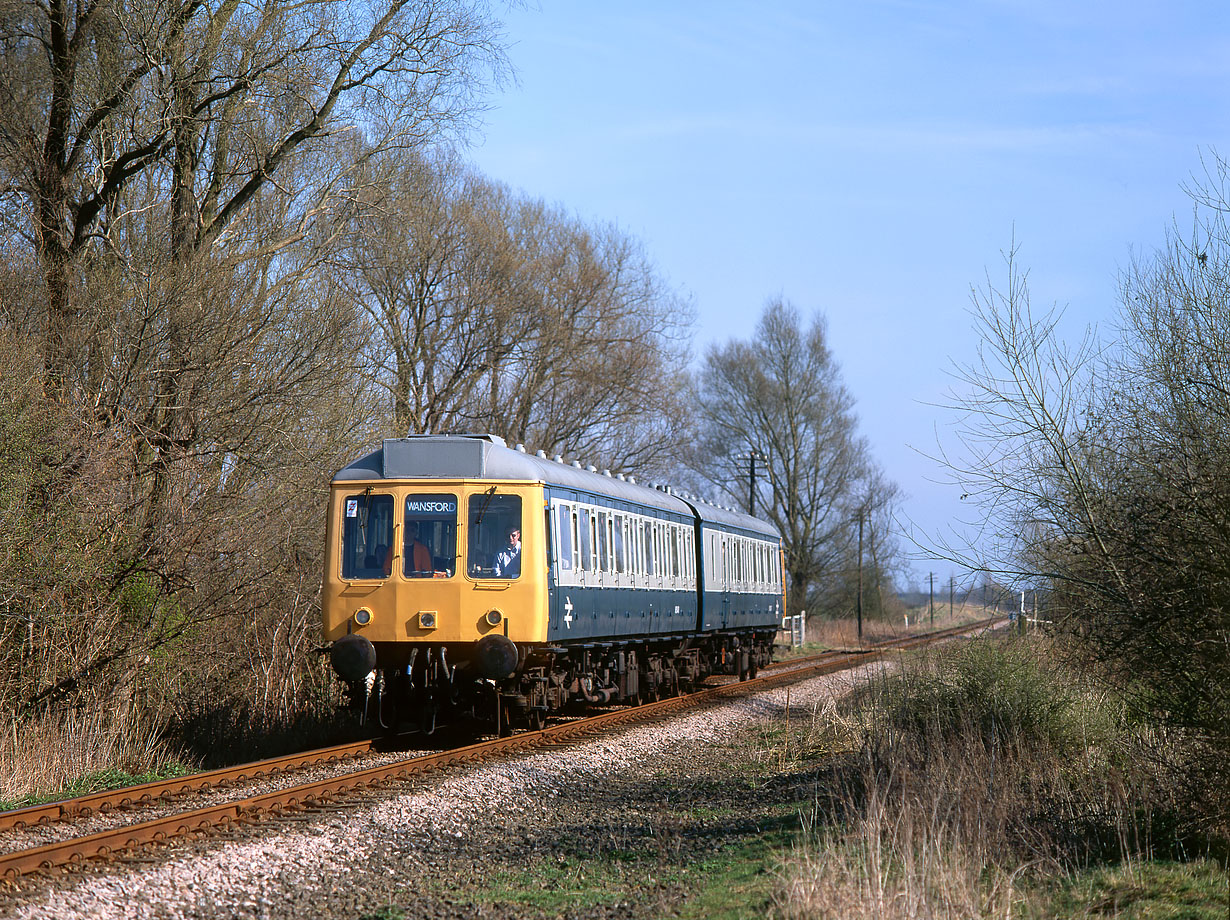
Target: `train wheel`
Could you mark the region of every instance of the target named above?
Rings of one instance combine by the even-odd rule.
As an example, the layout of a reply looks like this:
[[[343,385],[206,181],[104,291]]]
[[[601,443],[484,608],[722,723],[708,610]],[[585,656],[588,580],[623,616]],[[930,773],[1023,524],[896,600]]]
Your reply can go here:
[[[497,703],[497,735],[500,737],[507,737],[513,734],[512,717],[512,707],[501,698]]]

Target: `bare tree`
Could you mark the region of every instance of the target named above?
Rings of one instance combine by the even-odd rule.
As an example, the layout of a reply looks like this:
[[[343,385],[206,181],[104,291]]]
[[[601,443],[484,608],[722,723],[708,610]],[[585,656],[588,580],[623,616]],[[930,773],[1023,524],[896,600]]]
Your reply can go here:
[[[366,315],[369,326],[368,364],[374,381],[389,394],[394,431],[487,430],[550,452],[584,457],[617,470],[650,470],[665,467],[683,423],[684,344],[691,312],[658,277],[639,245],[614,227],[590,227],[564,212],[515,193],[470,171],[445,153],[426,158],[401,153],[382,162],[385,179],[368,183],[370,193],[353,215],[353,228],[340,258],[339,283]]]
[[[249,653],[266,661],[277,644],[302,650],[319,553],[319,486],[370,435],[370,390],[352,374],[360,343],[352,305],[327,284],[324,255],[335,244],[338,214],[357,193],[355,170],[375,150],[413,146],[469,123],[483,82],[505,68],[497,28],[481,0],[356,4],[334,0],[246,5],[230,0],[158,0],[138,7],[112,0],[0,0],[0,250],[5,257],[0,333],[41,354],[38,413],[25,390],[0,392],[0,416],[40,420],[40,436],[21,439],[43,475],[16,482],[8,492],[22,531],[42,538],[10,543],[12,571],[44,570],[53,582],[5,596],[7,623],[20,622],[41,663],[14,692],[23,704],[49,705],[93,695],[105,700],[122,686],[234,687]],[[286,701],[266,684],[251,699]],[[201,648],[240,652],[203,656]]]
[[[967,369],[965,398],[958,403],[964,417],[968,462],[952,465],[988,521],[983,553],[963,560],[1047,588],[1048,614],[1074,640],[1068,649],[1091,660],[1140,711],[1178,730],[1198,787],[1207,793],[1214,821],[1228,821],[1226,757],[1230,742],[1224,715],[1230,691],[1230,490],[1227,477],[1230,418],[1230,233],[1222,185],[1205,191],[1223,205],[1199,208],[1192,234],[1172,233],[1166,248],[1132,266],[1123,279],[1120,341],[1099,348],[1091,336],[1071,351],[1057,338],[1054,314],[1033,315],[1024,276],[1016,271],[1015,249],[1008,253],[1009,281],[1003,291],[988,287],[977,299],[983,342],[980,361]]]
[[[817,314],[805,330],[796,308],[779,298],[768,301],[751,342],[735,341],[709,350],[698,379],[701,434],[693,467],[731,500],[747,508],[745,486],[751,453],[758,455],[764,475],[757,482],[757,511],[776,525],[783,537],[787,573],[790,579],[789,604],[792,614],[804,610],[816,590],[828,586],[849,569],[860,513],[890,505],[891,492],[874,473],[866,441],[857,435],[852,395],[846,390],[826,341],[824,320]]]
[[[73,297],[75,263],[132,210],[147,207],[148,195],[133,201],[128,193],[143,179],[168,211],[171,255],[176,258],[216,243],[235,219],[269,190],[297,198],[304,218],[324,199],[320,191],[336,181],[327,175],[294,193],[273,181],[286,165],[343,126],[363,131],[376,146],[406,143],[472,111],[478,66],[502,66],[491,23],[475,4],[446,0],[396,1],[357,6],[336,0],[244,6],[233,0],[159,0],[137,11],[112,0],[90,2],[7,0],[0,23],[4,91],[0,91],[0,162],[7,190],[26,202],[29,236],[39,256],[47,292],[46,363],[51,378],[69,386],[80,371],[77,344],[81,306]]]

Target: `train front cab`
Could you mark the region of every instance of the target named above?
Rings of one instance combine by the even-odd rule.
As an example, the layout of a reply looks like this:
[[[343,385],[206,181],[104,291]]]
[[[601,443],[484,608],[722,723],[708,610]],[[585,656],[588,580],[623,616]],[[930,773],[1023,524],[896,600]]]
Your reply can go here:
[[[356,693],[381,696],[396,688],[402,697],[452,684],[456,668],[498,681],[517,667],[517,650],[546,640],[547,581],[542,485],[530,481],[406,480],[336,481],[332,485],[327,531],[326,569],[322,597],[325,638],[333,641],[334,668]],[[512,530],[520,531],[519,566],[500,559]],[[392,687],[399,680],[410,687]]]

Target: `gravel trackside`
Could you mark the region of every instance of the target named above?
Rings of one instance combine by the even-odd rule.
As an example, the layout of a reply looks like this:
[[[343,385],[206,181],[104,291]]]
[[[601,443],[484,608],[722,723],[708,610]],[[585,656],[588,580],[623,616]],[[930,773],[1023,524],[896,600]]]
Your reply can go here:
[[[15,892],[0,895],[0,916],[19,918],[134,918],[331,918],[353,920],[372,914],[439,919],[525,917],[526,906],[489,897],[477,904],[471,892],[485,891],[502,870],[522,867],[527,861],[603,854],[631,844],[667,847],[672,858],[686,860],[721,846],[703,825],[676,823],[673,833],[662,836],[661,824],[681,803],[694,804],[699,793],[712,805],[713,823],[746,821],[733,806],[748,793],[723,790],[731,767],[725,742],[759,721],[781,716],[787,701],[800,712],[839,694],[888,664],[870,663],[856,669],[765,692],[567,748],[519,756],[500,763],[459,767],[385,791],[368,801],[292,823],[242,831],[233,839],[182,845],[155,862],[95,868],[49,880],[25,880]],[[681,896],[647,874],[638,897],[558,916],[626,918],[663,916]]]

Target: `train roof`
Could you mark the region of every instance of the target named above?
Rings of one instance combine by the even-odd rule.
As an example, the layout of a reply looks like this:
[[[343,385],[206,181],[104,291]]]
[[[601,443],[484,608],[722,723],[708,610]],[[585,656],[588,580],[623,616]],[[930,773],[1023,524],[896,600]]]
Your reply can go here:
[[[741,512],[712,504],[691,496],[684,497],[667,487],[650,487],[636,483],[634,478],[613,475],[608,471],[599,472],[593,467],[583,467],[579,461],[565,462],[561,459],[549,459],[542,451],[532,455],[521,448],[512,450],[496,435],[413,435],[405,438],[384,440],[381,448],[347,465],[334,476],[333,483],[353,481],[423,479],[489,479],[539,482],[602,495],[687,516],[695,516],[704,522],[733,527],[774,538],[780,536],[772,525]]]

